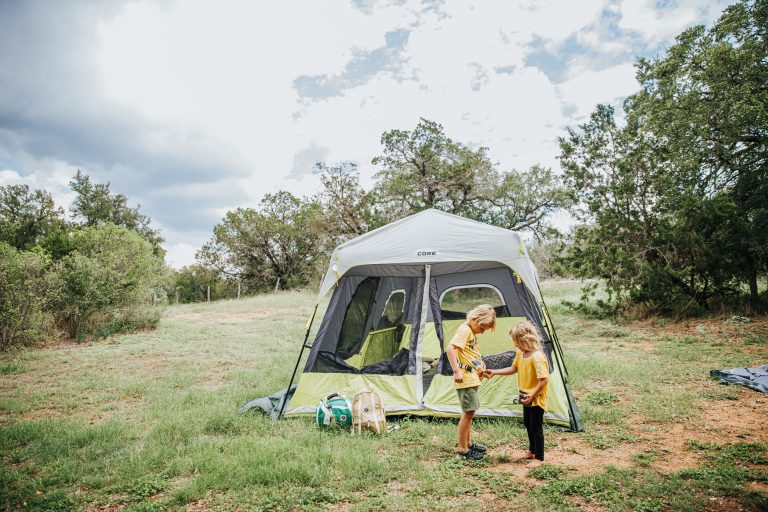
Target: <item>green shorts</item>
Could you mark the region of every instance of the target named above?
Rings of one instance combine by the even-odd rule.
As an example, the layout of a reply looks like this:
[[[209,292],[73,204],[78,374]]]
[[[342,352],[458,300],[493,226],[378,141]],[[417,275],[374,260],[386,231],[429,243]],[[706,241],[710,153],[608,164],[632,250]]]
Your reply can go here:
[[[479,386],[457,389],[460,406],[462,411],[475,411],[480,408],[479,391]]]

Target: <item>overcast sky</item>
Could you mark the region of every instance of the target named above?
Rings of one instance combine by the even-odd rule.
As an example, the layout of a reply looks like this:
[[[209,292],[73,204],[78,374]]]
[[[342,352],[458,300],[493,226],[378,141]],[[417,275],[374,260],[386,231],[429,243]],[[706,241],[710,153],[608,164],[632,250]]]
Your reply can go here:
[[[584,121],[597,103],[619,104],[637,88],[633,65],[637,57],[661,55],[679,32],[692,25],[713,23],[728,2],[700,0],[425,1],[283,1],[279,2],[168,0],[140,1],[69,1],[0,0],[0,185],[22,183],[51,191],[64,208],[73,200],[67,184],[78,168],[127,196],[163,231],[169,262],[176,267],[194,262],[194,251],[210,237],[212,228],[230,208],[256,206],[264,193],[286,189],[298,195],[310,195],[319,189],[313,163],[349,160],[359,163],[364,184],[369,185],[375,169],[369,161],[380,152],[380,134],[392,128],[413,129],[421,116],[441,123],[449,137],[467,144],[487,146],[501,170],[524,169],[537,162],[557,169],[557,139],[567,127]]]

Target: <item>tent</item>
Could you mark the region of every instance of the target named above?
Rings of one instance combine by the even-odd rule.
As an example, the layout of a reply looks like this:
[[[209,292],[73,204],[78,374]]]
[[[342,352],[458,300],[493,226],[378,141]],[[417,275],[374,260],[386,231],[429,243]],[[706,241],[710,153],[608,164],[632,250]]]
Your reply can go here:
[[[336,391],[351,397],[364,388],[372,388],[382,396],[387,414],[457,417],[461,414],[445,349],[468,310],[480,303],[493,304],[497,314],[497,330],[477,337],[488,368],[509,366],[514,348],[508,336],[509,327],[526,318],[535,324],[545,339],[544,347],[551,369],[548,409],[544,421],[581,431],[579,411],[572,395],[560,345],[540,292],[537,273],[518,233],[429,208],[348,241],[335,249],[319,292],[318,303],[331,294],[324,317],[312,344],[307,344],[312,318],[294,372],[294,377],[305,349],[310,350],[296,389],[284,411],[287,416],[314,414],[319,399]],[[501,377],[484,381],[480,388],[481,406],[475,416],[522,418],[522,406],[512,403],[518,394],[516,377]]]

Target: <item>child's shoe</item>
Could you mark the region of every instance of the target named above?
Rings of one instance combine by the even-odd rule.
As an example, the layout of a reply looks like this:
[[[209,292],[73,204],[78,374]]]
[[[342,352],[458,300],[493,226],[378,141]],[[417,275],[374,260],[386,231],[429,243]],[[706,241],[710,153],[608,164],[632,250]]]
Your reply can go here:
[[[487,447],[481,444],[472,442],[468,448],[477,452],[484,453],[488,452],[487,451]]]
[[[484,455],[482,452],[476,451],[471,448],[464,452],[457,452],[458,455],[468,460],[479,461],[484,459]]]

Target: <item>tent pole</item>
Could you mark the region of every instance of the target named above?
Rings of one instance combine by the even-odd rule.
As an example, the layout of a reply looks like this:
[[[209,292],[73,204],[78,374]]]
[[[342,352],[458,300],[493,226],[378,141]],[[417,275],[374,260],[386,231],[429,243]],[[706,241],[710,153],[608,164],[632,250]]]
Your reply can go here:
[[[551,330],[551,335],[554,347],[556,352],[558,365],[560,369],[566,394],[571,420],[571,424],[574,430],[578,432],[583,430],[583,426],[581,422],[580,413],[576,413],[576,406],[573,400],[568,373],[559,340],[557,336],[556,331],[547,307],[544,300],[540,285],[537,280],[536,284],[541,298],[541,309],[546,322]]]
[[[429,292],[430,290],[431,268],[430,264],[424,265],[424,284],[422,292],[422,300],[420,317],[419,322],[419,331],[417,335],[416,349],[415,353],[417,377],[416,392],[419,403],[418,409],[423,409],[424,388],[423,373],[421,362],[425,330],[430,302]]]
[[[310,321],[307,326],[301,349],[298,357],[288,386],[286,390],[277,419],[278,421],[282,418],[287,401],[289,392],[294,380],[305,348],[307,348],[307,342],[310,332],[319,304],[319,301],[314,308]]]

